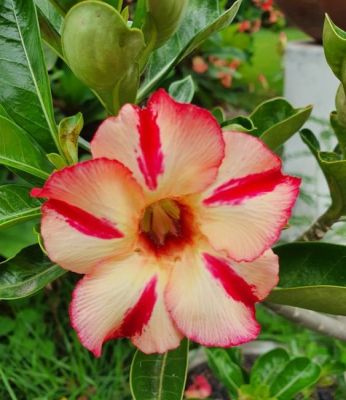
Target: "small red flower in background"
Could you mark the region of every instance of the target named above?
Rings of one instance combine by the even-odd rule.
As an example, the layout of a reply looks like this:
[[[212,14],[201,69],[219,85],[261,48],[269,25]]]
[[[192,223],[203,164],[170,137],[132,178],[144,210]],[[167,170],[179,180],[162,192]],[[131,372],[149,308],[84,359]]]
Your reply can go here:
[[[250,32],[251,30],[251,22],[249,20],[245,20],[241,22],[240,22],[238,27],[238,31],[242,33],[246,32]]]
[[[126,336],[144,353],[165,352],[178,346],[183,336],[207,346],[233,346],[255,339],[261,329],[255,318],[255,304],[265,298],[278,281],[278,259],[270,249],[287,222],[298,193],[300,180],[281,173],[281,160],[257,138],[240,132],[223,132],[210,112],[193,105],[177,103],[164,90],[159,90],[149,100],[146,108],[126,104],[117,117],[110,117],[101,124],[91,144],[93,159],[53,173],[42,189],[34,189],[31,195],[48,199],[43,206],[41,231],[49,257],[63,268],[84,275],[75,288],[70,308],[71,322],[84,346],[99,357],[104,341]]]
[[[196,399],[205,399],[209,397],[212,393],[212,388],[205,376],[201,375],[197,375],[194,379],[192,384],[189,386],[185,392],[185,397],[189,399],[191,398]]]
[[[260,8],[264,11],[271,11],[273,8],[273,0],[254,0],[255,5]]]
[[[192,67],[193,71],[199,74],[202,74],[208,71],[208,67],[209,69],[207,62],[200,56],[194,56],[192,60]]]

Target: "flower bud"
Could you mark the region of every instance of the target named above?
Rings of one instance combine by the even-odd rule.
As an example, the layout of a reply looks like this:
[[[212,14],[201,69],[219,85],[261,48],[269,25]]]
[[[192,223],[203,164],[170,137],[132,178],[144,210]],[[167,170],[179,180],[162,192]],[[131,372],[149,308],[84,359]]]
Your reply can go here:
[[[145,45],[142,32],[137,29],[130,29],[125,21],[117,10],[107,4],[96,1],[85,1],[74,6],[67,14],[64,22],[62,34],[62,43],[64,55],[68,64],[76,76],[89,87],[96,91],[105,104],[109,111],[114,112],[113,90],[136,63]]]

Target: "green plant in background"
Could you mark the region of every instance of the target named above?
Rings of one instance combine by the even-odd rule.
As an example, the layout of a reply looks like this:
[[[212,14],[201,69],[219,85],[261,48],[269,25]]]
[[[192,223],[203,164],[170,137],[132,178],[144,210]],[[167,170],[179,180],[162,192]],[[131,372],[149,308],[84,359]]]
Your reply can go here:
[[[232,358],[227,350],[219,349],[207,349],[209,364],[217,377],[221,380],[233,398],[244,400],[290,400],[300,392],[316,383],[320,377],[321,371],[320,367],[315,363],[306,357],[291,357],[283,348],[279,348],[266,353],[259,357],[254,364],[248,376]]]
[[[0,225],[2,246],[6,237],[10,244],[0,250],[4,258],[0,271],[0,300],[20,299],[32,295],[53,282],[66,272],[46,258],[37,229],[32,230],[38,222],[40,202],[31,198],[28,193],[33,186],[41,186],[53,170],[74,164],[83,157],[88,157],[89,146],[86,126],[110,114],[116,114],[126,102],[140,103],[162,83],[169,82],[169,93],[182,102],[191,102],[196,86],[191,75],[178,80],[172,79],[174,68],[196,49],[201,47],[212,55],[216,45],[220,51],[236,37],[233,27],[203,45],[208,38],[230,25],[240,6],[240,0],[227,9],[224,2],[201,0],[179,1],[153,1],[139,0],[134,8],[124,6],[122,1],[2,0],[0,4],[0,163],[2,167],[0,193]],[[0,373],[5,397],[28,396],[40,396],[42,391],[55,396],[76,396],[87,393],[90,385],[90,398],[98,398],[94,392],[98,379],[85,379],[86,371],[81,365],[86,363],[94,375],[107,370],[107,366],[116,361],[118,378],[133,351],[120,343],[95,365],[84,351],[76,354],[72,351],[60,361],[52,340],[43,341],[43,337],[51,328],[48,321],[44,324],[41,313],[28,311],[23,299],[13,305],[2,306],[4,310],[1,350]],[[346,315],[345,294],[346,277],[342,268],[346,247],[320,243],[290,243],[275,249],[281,260],[280,285],[269,298],[272,303],[296,306],[337,315]],[[282,350],[275,350],[257,360],[248,379],[226,350],[208,350],[210,362],[220,379],[234,396],[244,399],[288,399],[302,391],[306,391],[321,378],[321,366],[310,358],[294,356]],[[330,185],[332,202],[331,208],[301,239],[318,240],[332,224],[345,216],[344,131],[344,62],[346,34],[326,20],[325,45],[327,60],[343,85],[337,96],[337,110],[330,118],[340,143],[334,154],[321,152],[311,133],[303,132],[303,138],[317,159]],[[147,356],[137,352],[133,359],[130,384],[133,397],[142,400],[178,400],[182,398],[186,379],[189,342],[184,341],[180,347],[171,353]],[[262,103],[249,115],[228,120],[220,109],[215,109],[214,114],[225,129],[242,131],[260,138],[274,151],[280,151],[281,146],[304,125],[311,112],[311,106],[296,109],[283,99],[278,98]],[[42,380],[42,386],[34,387],[27,381],[23,381],[14,364],[7,360],[6,351],[23,356],[18,362],[30,367],[33,371],[49,369],[63,375],[63,383],[67,375],[78,376],[67,390],[59,389],[59,381],[47,375]],[[41,38],[59,58],[51,69],[49,78]],[[27,331],[42,342],[43,353],[32,352],[33,342],[23,339]],[[55,114],[51,85],[54,93],[65,92],[63,106]],[[247,53],[248,40],[239,35],[241,54]],[[28,241],[19,238],[25,228],[33,232]],[[61,324],[60,336],[69,350],[67,334]],[[115,380],[106,372],[105,387]],[[9,316],[23,306],[16,321]],[[103,399],[112,397],[114,393],[105,392]],[[76,381],[88,385],[76,389]],[[272,375],[271,381],[264,377],[267,373]],[[76,105],[70,113],[69,103]],[[50,383],[54,383],[53,389],[48,389]]]

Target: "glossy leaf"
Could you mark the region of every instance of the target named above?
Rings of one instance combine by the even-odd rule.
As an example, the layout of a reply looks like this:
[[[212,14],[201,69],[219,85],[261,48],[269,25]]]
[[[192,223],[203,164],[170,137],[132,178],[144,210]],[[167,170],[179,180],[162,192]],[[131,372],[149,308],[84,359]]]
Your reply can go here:
[[[279,304],[284,304],[337,315],[346,315],[346,270],[345,266],[346,252],[346,246],[327,243],[315,242],[308,243],[302,242],[297,242],[276,247],[273,251],[279,256],[280,264],[280,275],[279,288],[274,290],[268,298],[268,301]]]
[[[42,38],[45,42],[55,53],[58,56],[62,59],[64,59],[62,52],[61,42],[61,38],[57,31],[54,28],[42,13],[38,10],[38,16],[39,22]]]
[[[64,17],[60,11],[59,13],[59,8],[56,7],[56,3],[53,3],[54,0],[34,0],[35,4],[37,8],[49,23],[55,31],[56,33],[60,35],[61,30]]]
[[[250,116],[250,118],[256,128],[252,133],[252,134],[261,138],[273,151],[286,142],[289,138],[301,128],[310,116],[313,107],[310,105],[304,108],[293,108],[292,105],[282,98],[276,98],[264,102],[257,107]]]
[[[137,350],[131,366],[130,381],[132,395],[134,400],[182,400],[184,392],[188,365],[188,357],[189,343],[185,338],[177,349],[168,352],[164,354],[158,354],[146,355]]]
[[[69,11],[65,18],[62,33],[62,43],[64,56],[75,75],[84,83],[98,93],[109,112],[117,113],[119,98],[113,99],[113,91],[137,61],[145,46],[143,34],[139,29],[130,29],[121,15],[113,6],[97,1],[90,1],[77,4]],[[122,91],[126,92],[127,88],[123,86]]]
[[[183,79],[172,83],[169,88],[169,94],[173,97],[178,101],[184,103],[190,103],[192,100],[194,95],[195,89],[194,83],[192,77],[189,75]]]
[[[41,213],[40,210],[41,203],[39,200],[35,199],[30,196],[28,187],[12,184],[14,185],[6,185],[0,186],[0,230],[24,221],[39,217]]]
[[[147,74],[138,95],[138,100],[141,101],[152,91],[167,74],[170,70],[195,49],[212,34],[228,26],[234,18],[241,4],[241,0],[236,1],[230,9],[221,14],[219,10],[218,2],[206,0],[190,0],[186,12],[185,16],[178,30],[165,45],[153,53],[149,64],[147,68]]]
[[[34,232],[35,226],[39,223],[38,219],[34,220],[26,221],[20,224],[12,226],[0,231],[0,261],[4,259],[12,258],[16,255],[22,250],[27,247],[33,245],[37,243],[37,236]],[[1,272],[1,265],[0,270]]]
[[[33,245],[22,250],[19,254],[12,258],[1,263],[0,266],[0,299],[5,300],[11,300],[26,297],[33,294],[64,274],[67,272],[51,262],[42,252],[38,245]]]
[[[286,364],[289,360],[289,356],[286,350],[281,348],[277,348],[264,354],[257,358],[251,370],[250,383],[255,386],[266,385],[270,385],[278,374],[282,371]]]
[[[342,83],[345,88],[346,86],[346,33],[335,25],[332,21],[328,15],[326,15],[323,32],[323,42],[325,55],[328,63],[330,67],[335,75]]]
[[[301,391],[317,382],[320,376],[321,370],[319,366],[307,358],[303,357],[297,357],[289,362],[281,373],[276,377],[271,386],[271,394],[279,400],[290,400]]]
[[[346,160],[342,160],[336,153],[320,151],[320,145],[316,138],[311,131],[306,129],[301,132],[301,137],[304,142],[309,148],[312,153],[315,157],[327,181],[329,187],[332,200],[332,204],[330,208],[332,216],[336,219],[343,215],[346,215]]]
[[[61,40],[61,29],[63,21],[63,16],[52,3],[51,0],[34,0],[37,7],[39,24],[42,38],[55,53],[62,59],[63,59]]]
[[[0,164],[17,169],[40,178],[45,179],[48,177],[52,167],[49,163],[44,153],[41,149],[28,134],[13,122],[3,117],[0,117]]]
[[[244,384],[244,379],[242,371],[240,367],[236,363],[232,361],[226,350],[217,348],[215,349],[211,348],[206,350],[208,358],[208,363],[214,374],[227,389],[231,395],[236,397],[238,393],[240,386]]]
[[[54,141],[57,145],[57,131],[54,117],[50,87],[41,44],[41,40],[35,7],[32,0],[2,0],[0,10],[0,52],[1,56],[0,63],[0,102],[14,121],[33,136],[41,146],[48,151],[54,149]]]

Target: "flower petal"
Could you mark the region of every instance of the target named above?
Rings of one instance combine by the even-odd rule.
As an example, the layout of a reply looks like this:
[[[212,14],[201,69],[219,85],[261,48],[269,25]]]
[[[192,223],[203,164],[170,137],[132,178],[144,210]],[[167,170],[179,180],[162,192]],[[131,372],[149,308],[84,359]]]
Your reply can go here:
[[[88,218],[84,219],[78,219],[74,216],[73,220],[69,219],[67,214],[70,210],[70,206],[65,203],[54,200],[49,200],[43,205],[42,210],[41,232],[44,242],[45,248],[51,260],[66,269],[78,273],[89,273],[101,260],[123,256],[129,252],[133,245],[134,240],[131,236],[119,237],[117,235],[111,236],[112,227],[105,223],[106,230],[102,231],[103,226],[102,221],[96,220],[92,226],[87,224]],[[93,217],[87,214],[89,218]]]
[[[98,159],[79,164],[54,173],[48,180],[43,188],[33,190],[33,195],[39,197],[45,197],[49,199],[42,208],[43,212],[41,231],[49,257],[64,268],[80,273],[87,273],[99,262],[105,259],[122,256],[132,250],[136,237],[141,210],[144,203],[142,191],[128,169],[116,161],[104,159]]]
[[[282,229],[286,225],[299,192],[300,179],[283,175],[280,170],[281,166],[280,160],[257,139],[242,133],[229,132],[225,134],[226,150],[226,156],[220,170],[217,180],[207,191],[203,196],[202,206],[199,211],[198,216],[201,231],[206,235],[215,249],[219,251],[226,251],[229,257],[238,261],[250,261],[255,259],[271,246],[278,238]]]
[[[273,288],[277,286],[279,279],[279,262],[278,257],[271,249],[266,251],[263,255],[251,262],[244,262],[238,263],[233,260],[228,259],[223,261],[227,263],[234,271],[239,276],[251,287],[254,296],[260,301],[261,301],[267,297]]]
[[[102,265],[97,266],[91,274],[84,277],[75,288],[70,308],[70,316],[72,325],[76,331],[83,345],[97,356],[100,356],[103,343],[108,340],[121,337],[130,337],[140,335],[144,327],[150,319],[157,300],[157,270],[141,256],[135,253],[130,257],[118,262],[107,262]]]
[[[225,131],[223,134],[225,145],[225,156],[219,170],[217,178],[210,189],[210,193],[217,187],[232,179],[244,177],[248,175],[259,173],[281,167],[281,159],[273,152],[259,139],[246,133]]]
[[[215,178],[224,154],[224,145],[221,130],[213,116],[207,111],[193,105],[176,103],[164,90],[160,90],[151,97],[146,108],[142,110],[135,106],[127,105],[123,107],[118,116],[107,119],[100,127],[96,133],[91,145],[93,157],[106,157],[118,160],[128,167],[143,187],[150,191],[154,191],[158,196],[181,195],[199,192],[212,183]]]
[[[186,252],[173,269],[171,273],[165,295],[167,307],[179,330],[189,338],[203,345],[210,346],[220,346],[224,347],[233,346],[255,339],[261,329],[255,319],[254,304],[262,298],[277,281],[277,258],[269,254],[264,256],[266,260],[256,261],[257,264],[248,264],[234,265],[231,261],[217,256],[213,250],[207,252],[201,249],[197,252]],[[268,276],[269,283],[262,283],[263,273],[272,273],[274,276]],[[258,274],[255,268],[262,268],[266,271]]]
[[[138,218],[144,203],[142,190],[128,169],[117,161],[103,158],[79,163],[71,167],[67,167],[52,174],[42,189],[33,189],[32,196],[37,197],[42,197],[59,201],[78,208],[101,220],[106,221],[123,232],[129,229],[133,230],[137,223]]]
[[[167,272],[160,272],[157,284],[157,300],[151,316],[148,322],[144,327],[142,332],[132,337],[133,344],[139,348],[143,352],[147,354],[156,353],[164,353],[178,347],[182,338],[182,334],[177,330],[166,308],[164,301],[164,292],[167,282]]]

